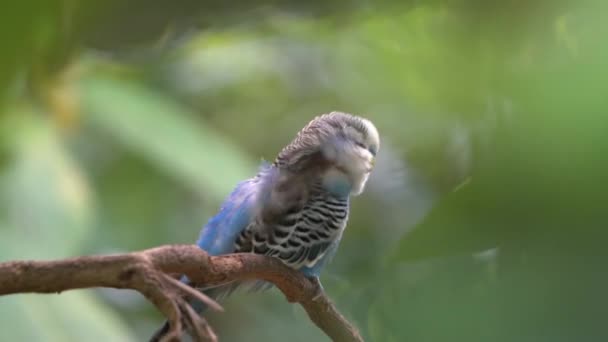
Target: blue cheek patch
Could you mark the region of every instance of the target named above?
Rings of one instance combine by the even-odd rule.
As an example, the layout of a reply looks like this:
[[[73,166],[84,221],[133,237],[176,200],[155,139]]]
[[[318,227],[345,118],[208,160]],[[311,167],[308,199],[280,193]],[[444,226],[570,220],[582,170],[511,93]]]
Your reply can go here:
[[[346,197],[350,194],[352,187],[350,181],[344,177],[331,177],[324,182],[324,186],[326,190],[335,195],[339,197]]]

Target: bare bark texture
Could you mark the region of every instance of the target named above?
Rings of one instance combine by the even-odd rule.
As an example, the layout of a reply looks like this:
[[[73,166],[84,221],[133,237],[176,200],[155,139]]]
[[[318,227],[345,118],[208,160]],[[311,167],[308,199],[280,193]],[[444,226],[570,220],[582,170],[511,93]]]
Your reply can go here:
[[[219,256],[210,256],[195,245],[169,245],[126,254],[98,256],[86,256],[54,261],[15,261],[0,263],[0,295],[23,293],[59,293],[67,290],[100,287],[137,290],[152,302],[169,321],[171,328],[163,341],[178,341],[187,330],[196,341],[216,341],[217,337],[204,318],[195,313],[187,302],[187,298],[195,298],[204,302],[212,309],[222,311],[222,307],[210,298],[178,281],[169,275],[186,275],[197,284],[214,285],[237,280],[264,280],[272,283],[282,291],[289,302],[301,304],[312,321],[334,341],[364,341],[357,329],[345,319],[315,281],[309,279],[299,272],[289,268],[274,258],[251,254],[234,254]]]

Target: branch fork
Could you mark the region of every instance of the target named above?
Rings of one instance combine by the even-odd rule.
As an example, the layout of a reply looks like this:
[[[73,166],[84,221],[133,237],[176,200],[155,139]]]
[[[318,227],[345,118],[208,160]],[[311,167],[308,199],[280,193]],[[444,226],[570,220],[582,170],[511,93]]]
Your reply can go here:
[[[59,293],[67,290],[98,287],[136,290],[145,296],[170,321],[170,329],[162,341],[179,341],[186,331],[197,341],[217,341],[217,336],[204,318],[196,313],[188,303],[188,299],[198,299],[214,310],[223,311],[222,307],[212,299],[175,279],[172,275],[186,275],[196,283],[211,286],[239,280],[264,280],[272,283],[281,290],[289,303],[300,303],[312,321],[334,341],[364,341],[357,329],[338,312],[335,306],[322,290],[319,283],[306,277],[301,273],[289,268],[274,258],[252,254],[233,254],[218,256],[210,256],[196,245],[168,245],[141,251],[123,254],[100,256],[86,256],[54,261],[15,261],[0,263],[0,295],[23,293]]]

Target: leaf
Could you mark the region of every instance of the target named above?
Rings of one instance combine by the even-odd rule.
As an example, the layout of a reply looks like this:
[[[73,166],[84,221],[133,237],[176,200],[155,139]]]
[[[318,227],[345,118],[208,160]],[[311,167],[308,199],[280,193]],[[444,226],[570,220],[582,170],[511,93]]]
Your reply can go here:
[[[120,321],[116,315],[109,310],[90,293],[78,292],[66,292],[59,296],[47,295],[14,295],[0,298],[0,314],[3,318],[0,326],[3,332],[3,339],[13,341],[130,341],[134,340],[125,324]]]
[[[2,123],[8,123],[12,131],[10,142],[5,145],[12,156],[11,163],[0,171],[0,209],[8,214],[0,217],[0,260],[43,258],[57,258],[78,254],[84,241],[92,229],[90,192],[85,178],[78,166],[67,152],[58,132],[45,116],[35,114],[33,108],[15,106],[12,110],[13,115]],[[0,297],[0,328],[3,332],[3,339],[11,341],[72,341],[95,340],[126,341],[132,340],[125,325],[110,311],[90,293],[69,292],[60,296],[18,295]]]
[[[0,179],[0,207],[7,213],[5,226],[2,231],[3,235],[15,237],[14,254],[4,249],[0,254],[3,258],[16,257],[42,258],[68,256],[76,254],[92,228],[91,222],[92,216],[90,190],[84,175],[67,151],[57,131],[47,118],[34,113],[32,108],[14,107],[11,127],[14,131],[11,142],[8,146],[9,153],[14,156],[4,169]]]
[[[421,223],[402,238],[398,245],[396,254],[391,256],[394,261],[413,260],[459,254],[468,254],[485,250],[496,246],[500,239],[497,233],[501,227],[499,215],[496,205],[497,198],[493,202],[483,197],[483,191],[480,193],[474,184],[469,184],[445,196]]]
[[[81,98],[84,111],[88,120],[112,133],[119,141],[143,156],[158,167],[201,194],[215,198],[223,198],[234,186],[237,182],[250,177],[255,168],[244,152],[211,127],[191,119],[196,113],[163,95],[134,82],[96,74],[85,76],[81,83]],[[262,132],[262,127],[251,127]]]
[[[453,257],[413,263],[402,264],[385,273],[377,287],[374,302],[368,311],[368,329],[372,341],[497,341],[500,324],[500,316],[495,314],[497,298],[496,291],[486,264],[478,262],[468,257]]]

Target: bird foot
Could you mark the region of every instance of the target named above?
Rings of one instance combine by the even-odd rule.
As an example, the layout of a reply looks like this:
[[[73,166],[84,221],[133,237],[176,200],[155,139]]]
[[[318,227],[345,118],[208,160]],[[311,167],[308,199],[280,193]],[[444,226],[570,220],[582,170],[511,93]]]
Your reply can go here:
[[[323,287],[320,281],[319,277],[315,276],[311,277],[309,277],[309,278],[314,285],[316,287],[314,296],[312,298],[313,301],[317,301],[323,296],[325,292]]]

